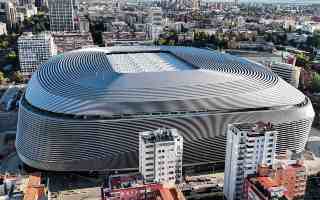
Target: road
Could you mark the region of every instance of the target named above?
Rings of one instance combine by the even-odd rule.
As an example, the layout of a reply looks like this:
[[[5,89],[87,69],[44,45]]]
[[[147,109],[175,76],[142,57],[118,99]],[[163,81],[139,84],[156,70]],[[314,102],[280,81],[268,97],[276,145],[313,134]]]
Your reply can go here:
[[[311,136],[319,136],[320,138],[320,130],[316,128],[312,127],[312,129],[310,135]]]

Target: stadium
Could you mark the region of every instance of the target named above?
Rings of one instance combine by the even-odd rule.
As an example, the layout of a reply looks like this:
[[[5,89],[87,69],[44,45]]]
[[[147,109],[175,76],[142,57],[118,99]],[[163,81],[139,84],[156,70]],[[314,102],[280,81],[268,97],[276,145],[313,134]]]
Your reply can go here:
[[[40,67],[34,74],[20,103],[16,145],[18,154],[24,163],[38,169],[57,171],[91,171],[138,168],[138,144],[140,132],[155,130],[159,128],[175,128],[184,138],[183,166],[193,166],[207,163],[224,162],[226,137],[225,135],[228,124],[264,121],[273,123],[278,133],[277,152],[283,152],[288,149],[300,152],[304,149],[314,116],[314,112],[311,103],[307,97],[265,67],[241,58],[208,50],[189,47],[168,47],[164,46],[154,47],[133,46],[127,47],[93,48],[78,50],[54,57]]]

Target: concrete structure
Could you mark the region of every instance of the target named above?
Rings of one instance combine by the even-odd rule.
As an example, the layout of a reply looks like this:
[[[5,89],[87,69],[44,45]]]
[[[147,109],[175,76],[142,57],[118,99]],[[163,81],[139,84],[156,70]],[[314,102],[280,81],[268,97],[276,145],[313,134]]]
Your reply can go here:
[[[258,123],[256,124],[239,124],[229,125],[227,136],[227,147],[225,167],[224,190],[224,194],[227,200],[233,200],[242,199],[245,178],[249,175],[252,175],[256,173],[258,169],[258,166],[263,164],[266,165],[271,166],[275,155],[276,139],[278,133],[271,124]]]
[[[151,26],[149,26],[149,35],[150,35],[152,40],[156,40],[159,39],[159,36],[162,31],[162,12],[161,8],[157,7],[154,7],[150,9],[150,22]]]
[[[7,28],[5,23],[1,22],[0,23],[0,35],[7,35]]]
[[[149,40],[147,40],[147,36],[145,32],[103,32],[102,34],[102,38],[105,45],[106,46],[120,46],[120,45],[124,46],[128,46],[140,44],[149,44],[147,43],[153,44],[153,41]]]
[[[287,197],[290,199],[298,198],[302,198],[303,199],[305,193],[306,187],[307,178],[306,169],[302,162],[300,161],[291,161],[286,161],[281,163],[281,166],[277,168],[274,179],[280,184],[286,187],[288,191]]]
[[[48,7],[48,0],[35,0],[35,6],[39,8],[44,7]]]
[[[245,183],[245,192],[244,190],[245,196],[244,200],[265,200],[278,199],[281,197],[285,196],[286,190],[286,188],[281,185],[270,177],[260,176],[262,177],[257,176],[259,177],[250,177],[246,178]]]
[[[7,24],[7,28],[10,32],[12,30],[16,27],[17,21],[16,16],[17,14],[15,2],[10,0],[0,0],[0,22],[6,23]]]
[[[53,33],[52,35],[54,39],[54,43],[56,44],[58,53],[61,53],[70,51],[83,48],[87,46],[91,46],[94,45],[92,36],[90,32],[74,33],[68,33],[64,32],[62,33]]]
[[[36,6],[33,4],[26,4],[22,6],[18,6],[17,9],[17,20],[19,21],[23,20],[22,21],[27,18],[29,18],[37,14],[38,11]],[[22,16],[23,14],[23,18]]]
[[[271,122],[278,133],[276,151],[281,152],[288,150],[303,151],[307,141],[314,115],[312,105],[306,96],[265,67],[240,58],[207,50],[188,47],[154,46],[132,46],[128,47],[96,48],[79,50],[55,57],[41,66],[31,79],[25,94],[21,100],[16,144],[18,153],[24,162],[36,168],[61,171],[73,171],[125,169],[138,169],[139,133],[160,128],[177,129],[179,134],[184,138],[183,155],[183,165],[194,166],[201,164],[224,163],[227,129],[229,124],[244,123],[254,123],[258,121]]]
[[[51,31],[56,32],[74,32],[76,29],[76,15],[75,4],[75,0],[49,0],[49,9],[50,27]]]
[[[320,143],[320,136],[310,136],[308,139],[307,146],[306,144],[306,149],[312,152],[316,157],[320,158],[320,147],[319,149]]]
[[[283,79],[289,83],[296,88],[298,88],[299,84],[300,74],[300,68],[293,65],[284,63],[275,62],[270,65],[271,70]]]
[[[257,51],[236,50],[235,50],[227,50],[226,53],[227,53],[249,59],[250,61],[254,61],[255,62],[260,63],[266,66],[270,66],[272,62],[282,62],[283,60],[282,56],[273,53]]]
[[[145,177],[146,182],[153,182],[174,183],[182,181],[182,165],[183,143],[183,139],[178,133],[176,129],[159,129],[155,131],[140,132],[139,137],[139,169],[140,173]]]
[[[30,78],[33,73],[41,64],[45,63],[48,59],[57,54],[57,50],[53,40],[53,38],[50,34],[46,33],[42,33],[37,35],[33,35],[32,33],[28,33],[19,37],[18,42],[20,69],[22,73],[26,78]]]
[[[21,6],[30,5],[34,3],[34,0],[18,0],[16,1],[18,6]]]
[[[90,32],[90,24],[88,19],[84,16],[80,16],[79,21],[80,19],[79,24],[79,28],[80,32],[84,32],[86,33]]]
[[[183,193],[177,188],[173,185],[162,184],[158,183],[144,183],[142,178],[140,174],[124,174],[120,175],[113,175],[108,177],[107,187],[102,189],[102,200],[131,200],[135,199],[140,200],[156,199],[167,200],[185,200]]]

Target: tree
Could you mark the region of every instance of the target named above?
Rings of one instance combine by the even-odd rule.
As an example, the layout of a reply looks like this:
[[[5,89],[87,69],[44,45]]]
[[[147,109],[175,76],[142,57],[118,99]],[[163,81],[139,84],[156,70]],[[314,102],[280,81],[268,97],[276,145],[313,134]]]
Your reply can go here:
[[[167,45],[168,43],[169,42],[165,39],[164,38],[160,38],[159,40],[159,44],[162,45]]]
[[[7,59],[13,61],[15,61],[17,58],[16,52],[14,51],[10,51],[6,56]]]
[[[315,31],[312,36],[308,36],[306,43],[307,46],[311,47],[320,48],[320,33],[319,31]]]
[[[12,79],[11,77],[12,81],[13,81],[17,83],[23,83],[24,82],[24,78],[22,74],[19,72],[17,71],[12,74]]]
[[[3,80],[4,82],[5,76],[4,78],[4,73],[0,71],[0,84],[1,84]]]
[[[169,40],[168,45],[173,46],[175,45],[175,41],[173,40]]]
[[[312,79],[311,88],[313,92],[318,92],[316,93],[320,92],[320,74],[318,73],[316,73],[313,77]]]
[[[297,58],[296,63],[297,66],[302,67],[306,69],[309,69],[310,65],[309,67],[309,58],[305,56],[305,55],[301,53],[302,54],[299,54],[295,57]]]

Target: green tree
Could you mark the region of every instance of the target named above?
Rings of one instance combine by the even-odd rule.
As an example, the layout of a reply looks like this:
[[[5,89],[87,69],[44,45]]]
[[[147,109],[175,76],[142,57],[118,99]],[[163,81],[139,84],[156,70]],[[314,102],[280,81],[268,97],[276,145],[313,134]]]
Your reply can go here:
[[[175,45],[175,41],[173,40],[169,40],[168,45],[173,46]]]
[[[24,82],[24,78],[22,74],[19,72],[17,71],[13,73],[12,76],[11,80],[17,83],[23,83]]]
[[[6,56],[6,57],[8,60],[15,61],[17,58],[16,52],[14,51],[9,52]]]
[[[4,82],[5,76],[4,78],[4,73],[0,71],[0,84],[1,84],[3,80]]]
[[[162,45],[167,45],[168,43],[169,42],[165,39],[164,38],[160,38],[159,40],[159,44]]]
[[[303,54],[301,54],[303,53],[299,54],[295,57],[297,58],[296,63],[297,66],[302,67],[308,70],[310,67],[309,62],[309,58]]]
[[[312,79],[311,88],[313,92],[320,92],[320,74],[318,73],[316,73],[313,77]]]

